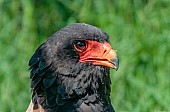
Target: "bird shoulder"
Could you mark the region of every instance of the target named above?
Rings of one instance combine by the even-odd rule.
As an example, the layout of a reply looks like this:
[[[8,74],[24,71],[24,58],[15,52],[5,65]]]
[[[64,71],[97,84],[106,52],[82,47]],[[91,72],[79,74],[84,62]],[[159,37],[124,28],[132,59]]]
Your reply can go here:
[[[43,108],[39,105],[38,104],[38,109],[33,110],[35,109],[33,109],[34,105],[32,102],[32,99],[26,111],[27,112],[45,112],[45,110],[43,110]]]

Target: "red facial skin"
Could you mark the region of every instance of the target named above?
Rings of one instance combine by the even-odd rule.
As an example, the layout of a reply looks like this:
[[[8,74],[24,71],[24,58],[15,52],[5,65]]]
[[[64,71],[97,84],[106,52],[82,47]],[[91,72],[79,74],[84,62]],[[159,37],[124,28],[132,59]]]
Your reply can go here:
[[[100,65],[105,66],[111,68],[116,68],[116,65],[114,63],[113,64],[111,60],[113,60],[117,58],[117,54],[116,54],[115,50],[112,49],[111,45],[107,42],[102,43],[95,41],[89,40],[85,40],[86,44],[86,48],[85,46],[83,50],[81,49],[80,51],[78,48],[74,48],[78,51],[79,51],[80,60],[78,61],[83,62],[90,62],[94,64],[95,65]]]

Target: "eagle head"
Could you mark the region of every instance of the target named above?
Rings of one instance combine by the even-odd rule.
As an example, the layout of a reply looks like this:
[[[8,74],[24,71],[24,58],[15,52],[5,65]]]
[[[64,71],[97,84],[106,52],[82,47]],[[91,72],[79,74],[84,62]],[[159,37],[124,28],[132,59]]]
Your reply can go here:
[[[110,91],[110,84],[111,84],[109,72],[109,68],[112,68],[118,70],[119,61],[116,52],[112,48],[108,41],[109,37],[105,32],[98,28],[94,26],[82,23],[77,23],[65,27],[60,30],[53,35],[37,49],[31,58],[29,62],[30,70],[31,70],[30,74],[32,94],[32,101],[34,105],[34,110],[38,109],[40,105],[45,111],[56,112],[63,112],[61,111],[70,112],[72,111],[77,112],[103,112],[108,111],[112,112],[114,111],[111,105],[110,98],[109,99]]]

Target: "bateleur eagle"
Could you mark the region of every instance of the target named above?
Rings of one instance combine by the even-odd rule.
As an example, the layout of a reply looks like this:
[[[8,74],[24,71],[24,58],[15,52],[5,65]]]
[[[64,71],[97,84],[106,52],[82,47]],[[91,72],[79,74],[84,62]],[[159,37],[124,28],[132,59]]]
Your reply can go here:
[[[109,68],[118,69],[118,60],[116,52],[113,50],[108,41],[109,37],[105,32],[98,28],[94,26],[82,23],[76,23],[65,27],[60,30],[53,35],[37,49],[31,58],[29,62],[30,70],[31,87],[32,93],[32,101],[27,111],[40,112],[40,111],[49,112],[114,112],[109,96],[110,96],[110,86],[111,82],[109,74]]]

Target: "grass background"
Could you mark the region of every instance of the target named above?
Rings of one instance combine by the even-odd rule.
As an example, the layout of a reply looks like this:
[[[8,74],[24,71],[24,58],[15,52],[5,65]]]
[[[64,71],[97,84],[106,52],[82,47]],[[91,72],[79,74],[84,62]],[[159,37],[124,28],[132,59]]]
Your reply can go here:
[[[59,29],[71,23],[82,22],[94,25],[106,31],[110,36],[110,41],[114,49],[117,49],[120,60],[120,69],[117,71],[111,71],[112,85],[112,92],[111,97],[113,106],[117,112],[125,111],[130,112],[150,112],[165,111],[170,112],[170,0],[47,0],[0,0],[0,112],[24,112],[29,104],[31,98],[29,77],[28,62],[29,59],[37,47],[50,36]]]

